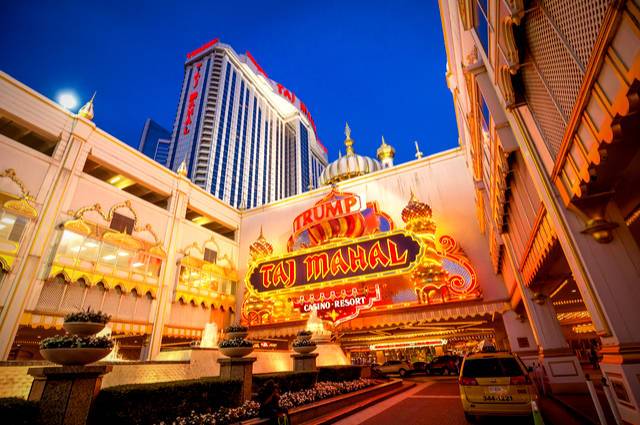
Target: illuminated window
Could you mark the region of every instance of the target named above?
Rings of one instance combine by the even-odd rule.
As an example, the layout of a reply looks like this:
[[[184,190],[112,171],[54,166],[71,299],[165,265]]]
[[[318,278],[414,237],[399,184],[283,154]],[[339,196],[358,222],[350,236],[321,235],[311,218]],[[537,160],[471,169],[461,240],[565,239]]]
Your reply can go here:
[[[110,226],[111,229],[118,231],[122,233],[126,233],[130,235],[132,234],[135,222],[133,218],[130,218],[118,213],[114,212],[113,215]]]

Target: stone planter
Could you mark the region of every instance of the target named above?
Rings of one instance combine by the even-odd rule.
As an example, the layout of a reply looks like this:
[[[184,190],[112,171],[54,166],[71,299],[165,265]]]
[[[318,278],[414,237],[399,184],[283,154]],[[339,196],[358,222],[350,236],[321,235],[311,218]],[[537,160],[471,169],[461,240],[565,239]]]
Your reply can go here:
[[[229,332],[225,333],[227,339],[232,339],[239,338],[243,339],[247,337],[248,335],[248,331],[240,331],[236,332]]]
[[[316,350],[317,346],[315,345],[311,345],[309,346],[297,346],[299,347],[294,346],[293,349],[296,353],[301,354],[308,354]]]
[[[228,357],[235,358],[240,358],[246,356],[252,352],[253,352],[253,347],[228,347],[224,348],[220,347],[219,350],[222,354]]]
[[[106,325],[105,323],[93,322],[64,322],[63,327],[69,334],[73,335],[77,335],[83,337],[95,335],[104,329]]]
[[[47,360],[54,363],[67,366],[74,365],[84,365],[96,362],[107,356],[111,352],[112,348],[51,348],[47,349],[40,349],[41,355]]]

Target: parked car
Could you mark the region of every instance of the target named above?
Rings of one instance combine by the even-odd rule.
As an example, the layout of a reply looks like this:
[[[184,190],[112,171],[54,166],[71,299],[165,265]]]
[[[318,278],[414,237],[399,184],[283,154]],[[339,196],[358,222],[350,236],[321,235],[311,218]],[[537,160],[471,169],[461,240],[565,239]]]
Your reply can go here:
[[[531,402],[537,399],[537,392],[529,376],[526,368],[519,358],[509,353],[494,353],[478,353],[467,356],[462,364],[459,380],[459,390],[465,416],[468,422],[472,422],[476,419],[476,415],[531,415]]]
[[[403,377],[413,370],[412,366],[409,362],[405,361],[396,360],[392,360],[384,363],[375,370],[383,374],[392,374],[396,373]]]
[[[436,357],[428,364],[427,369],[427,373],[434,375],[434,374],[445,375],[458,374],[461,361],[460,357],[453,355],[444,355]]]
[[[412,365],[413,370],[412,372],[413,374],[422,373],[426,373],[428,365],[428,362],[419,361],[418,362],[414,362]]]

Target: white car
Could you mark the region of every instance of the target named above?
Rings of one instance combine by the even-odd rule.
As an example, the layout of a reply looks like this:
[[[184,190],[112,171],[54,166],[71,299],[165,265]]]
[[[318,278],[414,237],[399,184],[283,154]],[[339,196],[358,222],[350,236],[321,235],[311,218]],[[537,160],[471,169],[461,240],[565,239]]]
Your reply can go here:
[[[380,373],[387,374],[392,374],[396,373],[403,377],[408,373],[413,370],[412,366],[409,362],[405,361],[396,360],[392,360],[387,362],[376,368]]]

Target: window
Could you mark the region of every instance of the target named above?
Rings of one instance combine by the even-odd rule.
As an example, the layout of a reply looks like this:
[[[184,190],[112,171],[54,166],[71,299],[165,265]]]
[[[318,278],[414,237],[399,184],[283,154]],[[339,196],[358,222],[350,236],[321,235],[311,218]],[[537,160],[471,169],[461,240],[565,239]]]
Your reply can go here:
[[[211,263],[216,263],[217,259],[217,252],[214,250],[208,248],[204,248],[204,260]]]
[[[464,365],[462,376],[467,377],[483,378],[486,377],[499,377],[520,376],[524,374],[515,358],[485,358],[483,359],[467,359]]]
[[[7,239],[14,242],[20,242],[21,237],[27,223],[27,219],[2,211],[0,214],[0,238]]]
[[[130,218],[118,213],[113,212],[113,217],[111,221],[110,228],[117,231],[131,235],[133,231],[134,225],[135,222],[133,218]]]
[[[488,17],[488,0],[475,0],[475,27],[477,35],[487,56],[489,56],[489,45],[490,29]]]

